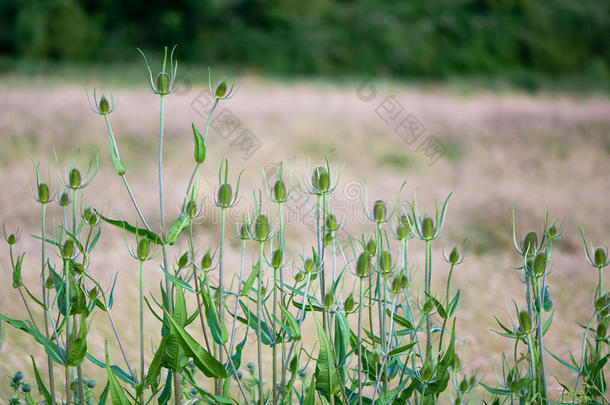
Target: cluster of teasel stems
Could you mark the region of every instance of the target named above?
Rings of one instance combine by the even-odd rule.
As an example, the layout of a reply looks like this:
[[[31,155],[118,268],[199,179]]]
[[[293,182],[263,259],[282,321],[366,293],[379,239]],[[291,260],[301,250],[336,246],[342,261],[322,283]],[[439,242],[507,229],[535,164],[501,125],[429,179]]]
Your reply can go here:
[[[198,171],[206,156],[205,143],[213,113],[220,102],[233,96],[235,90],[223,81],[210,91],[214,100],[201,135],[193,124],[195,164],[187,185],[178,220],[167,230],[165,218],[163,162],[165,97],[171,94],[176,84],[177,64],[166,48],[161,72],[155,77],[143,53],[153,93],[159,96],[158,174],[160,246],[164,281],[162,308],[175,323],[174,307],[193,279],[199,320],[207,351],[231,374],[214,378],[214,399],[229,397],[230,378],[235,378],[244,403],[293,403],[295,376],[307,367],[298,363],[304,356],[316,361],[316,374],[303,387],[299,401],[311,404],[316,391],[330,403],[386,403],[398,400],[419,405],[437,401],[452,375],[456,393],[455,403],[462,403],[478,382],[478,373],[457,380],[462,372],[454,352],[455,313],[460,291],[451,297],[451,281],[454,270],[465,258],[454,248],[443,256],[450,268],[442,297],[432,291],[432,245],[443,229],[449,196],[440,209],[435,204],[434,215],[420,214],[416,199],[406,204],[400,201],[401,187],[395,204],[389,210],[386,203],[377,199],[369,213],[368,197],[362,204],[371,225],[371,235],[349,240],[353,259],[349,259],[338,236],[344,227],[331,211],[330,200],[341,174],[332,170],[327,159],[293,189],[293,173],[287,174],[280,162],[277,180],[270,185],[264,171],[265,189],[273,208],[268,212],[263,211],[262,193],[254,194],[254,209],[236,230],[242,246],[236,294],[226,289],[226,211],[237,205],[241,172],[234,191],[228,179],[228,160],[222,159],[214,202],[221,212],[217,255],[208,250],[198,265],[193,233],[193,221],[200,216]],[[116,103],[95,95],[94,110],[105,119],[113,164],[124,185],[143,228],[112,220],[88,208],[79,216],[77,204],[80,192],[94,178],[93,160],[84,179],[73,165],[63,182],[67,190],[58,199],[63,212],[59,236],[50,240],[46,233],[47,204],[55,199],[46,183],[42,183],[36,165],[37,199],[41,204],[41,271],[45,338],[55,340],[60,356],[67,357],[87,319],[83,313],[71,315],[73,264],[81,251],[83,269],[88,263],[88,255],[100,236],[91,237],[101,218],[136,235],[136,247],[128,251],[139,264],[139,377],[133,372],[111,314],[112,299],[86,271],[79,276],[93,284],[100,306],[107,314],[127,368],[127,378],[136,389],[135,401],[143,405],[153,400],[160,393],[145,371],[144,328],[144,305],[145,299],[143,283],[145,263],[155,257],[150,247],[152,231],[127,180],[109,117]],[[519,322],[513,329],[503,327],[515,341],[515,368],[518,369],[517,346],[520,341],[527,345],[529,386],[527,398],[547,403],[544,335],[546,326],[543,317],[548,294],[546,282],[553,241],[560,236],[561,227],[545,223],[540,244],[535,233],[529,232],[518,245],[513,225],[514,246],[523,259],[521,269],[526,287],[526,309],[518,313]],[[295,192],[311,194],[316,204],[311,208],[316,220],[316,241],[310,255],[286,261],[284,206]],[[62,322],[65,340],[63,350],[59,341],[61,330],[50,311],[53,304],[46,286],[49,277],[46,245],[52,242],[58,246],[63,265],[65,316]],[[249,397],[246,382],[232,356],[238,333],[238,321],[257,332],[257,378],[253,379],[254,395]],[[414,293],[408,241],[414,238],[424,242],[423,296]],[[76,403],[84,404],[81,362],[74,367],[65,365],[65,400],[71,404],[73,391],[79,393]],[[309,312],[318,326],[319,356],[309,353],[301,343],[300,328]],[[601,270],[608,265],[607,251],[596,250],[592,258],[584,244],[588,261],[600,271],[595,303],[604,298]],[[185,229],[187,233],[187,252],[178,258],[176,271],[170,272],[168,251]],[[586,326],[575,392],[585,365],[585,342],[594,317],[600,326],[608,325],[602,313],[607,304],[599,308]],[[265,391],[263,335],[271,340],[271,390]],[[247,281],[244,274],[248,239],[257,243],[257,260]],[[183,373],[172,373],[175,404],[181,404]],[[48,356],[49,387],[51,402],[57,397],[52,358]],[[113,371],[108,370],[111,398],[126,398],[122,390],[112,385]],[[20,270],[23,254],[15,262],[12,249],[17,238],[9,235],[11,266]],[[18,286],[34,327],[39,330],[22,290],[34,297],[20,281]],[[238,316],[248,299],[255,301],[256,312]],[[89,230],[84,248],[78,247],[81,228],[89,222]],[[390,238],[399,242],[399,261],[393,260]],[[270,296],[264,284],[266,270],[272,271],[272,288]],[[357,329],[354,334],[346,320],[351,313],[357,315]],[[285,274],[288,264],[296,270],[292,287]],[[218,269],[218,285],[212,285],[209,272]],[[230,313],[230,338],[225,331],[226,312]],[[353,286],[347,283],[346,271],[356,276]],[[154,385],[149,399],[145,399],[143,389]],[[287,310],[290,302],[299,309],[294,316]],[[601,353],[601,339],[596,339],[595,351]],[[190,267],[193,273],[185,276],[181,271]],[[443,345],[445,334],[451,335],[448,345]],[[188,354],[201,360],[201,351]],[[492,393],[505,395],[501,389],[490,389]],[[71,208],[71,229],[67,226]],[[443,322],[434,327],[437,316]],[[273,302],[269,313],[267,299]],[[499,385],[507,386],[506,377]],[[447,327],[453,318],[452,331]],[[271,246],[267,257],[265,246]],[[71,387],[75,380],[79,389]],[[251,315],[257,318],[252,326]],[[192,384],[192,375],[185,379]]]

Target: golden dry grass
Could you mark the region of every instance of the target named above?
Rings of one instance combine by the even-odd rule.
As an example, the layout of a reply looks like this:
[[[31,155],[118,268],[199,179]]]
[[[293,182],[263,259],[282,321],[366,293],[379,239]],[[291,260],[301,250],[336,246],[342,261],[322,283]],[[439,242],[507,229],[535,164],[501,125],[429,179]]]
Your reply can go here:
[[[518,264],[510,242],[510,208],[516,209],[520,233],[539,228],[546,210],[552,218],[566,218],[564,235],[554,251],[549,287],[557,312],[546,342],[550,349],[564,356],[571,350],[578,352],[581,331],[576,322],[584,322],[592,310],[589,303],[597,274],[585,262],[577,227],[583,225],[596,246],[610,239],[609,195],[610,183],[610,101],[605,98],[481,93],[465,96],[439,89],[425,90],[378,84],[375,100],[364,102],[354,86],[336,86],[304,82],[280,83],[248,78],[242,82],[238,95],[224,105],[248,129],[260,139],[262,147],[246,161],[235,146],[212,131],[208,140],[208,158],[202,169],[202,188],[210,198],[221,157],[229,157],[231,179],[244,167],[243,202],[233,212],[238,219],[252,199],[252,190],[261,186],[260,164],[277,161],[294,162],[294,172],[302,179],[308,158],[319,161],[332,149],[332,162],[344,163],[337,199],[348,221],[347,229],[354,233],[366,230],[357,199],[350,198],[345,187],[359,187],[365,178],[370,200],[394,201],[403,179],[409,182],[401,197],[410,199],[416,191],[422,209],[453,192],[444,234],[450,246],[468,236],[470,249],[466,262],[456,269],[453,286],[463,292],[458,313],[459,350],[468,369],[481,368],[485,381],[494,384],[494,366],[500,359],[500,351],[510,349],[506,341],[489,331],[495,327],[493,314],[508,322],[514,296],[522,304],[522,286],[513,267]],[[52,147],[65,165],[79,147],[82,161],[89,152],[100,149],[100,172],[85,196],[85,202],[116,215],[135,220],[134,212],[109,160],[104,122],[90,111],[84,89],[63,83],[52,87],[24,86],[0,88],[0,190],[1,218],[10,230],[18,224],[24,228],[19,248],[27,251],[24,272],[25,283],[35,286],[38,276],[39,246],[29,235],[36,232],[39,206],[31,199],[30,187],[34,174],[32,161],[41,160],[43,168],[53,166]],[[158,128],[158,99],[143,88],[118,88],[119,106],[111,118],[130,181],[147,217],[154,218],[156,211],[156,140]],[[137,347],[137,266],[125,251],[122,233],[106,226],[89,270],[109,285],[114,275],[118,274],[115,316],[126,347]],[[173,219],[192,166],[190,122],[202,128],[203,120],[191,106],[204,89],[196,88],[167,98],[166,187],[168,221]],[[431,167],[421,152],[403,142],[375,112],[380,101],[393,94],[408,114],[413,114],[427,128],[422,138],[433,133],[448,151]],[[21,368],[32,378],[27,354],[43,355],[28,336],[6,327],[5,343],[0,352],[0,374],[8,375]],[[0,253],[0,306],[2,313],[17,317],[26,317],[18,292],[12,289],[6,244]],[[304,211],[293,212],[287,229],[293,253],[308,251],[316,238],[300,224]],[[111,341],[113,361],[121,360],[105,317],[99,312],[90,339],[91,351],[101,357],[104,339]],[[199,250],[218,244],[213,211],[196,230]],[[424,249],[414,240],[410,254],[416,276],[422,278]],[[157,294],[160,272],[154,263],[147,266],[146,288]],[[149,354],[157,342],[159,324],[150,315],[146,319]],[[233,239],[228,255],[228,268],[239,269],[239,244]],[[447,265],[435,259],[433,277],[438,286],[447,273]],[[571,377],[552,359],[548,358],[549,376]],[[6,398],[7,384],[0,382],[0,398]],[[137,350],[130,350],[131,364],[137,364]],[[91,365],[92,374],[101,381],[101,373]],[[440,258],[440,243],[435,243],[435,256]],[[255,350],[248,350],[248,360],[254,359]]]

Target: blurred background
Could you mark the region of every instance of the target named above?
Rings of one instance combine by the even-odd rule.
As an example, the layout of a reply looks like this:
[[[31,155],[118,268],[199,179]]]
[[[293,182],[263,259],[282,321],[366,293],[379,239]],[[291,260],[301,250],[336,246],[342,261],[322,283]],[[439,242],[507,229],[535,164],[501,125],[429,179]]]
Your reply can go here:
[[[546,211],[553,219],[565,220],[562,237],[555,247],[549,288],[557,312],[546,342],[552,351],[567,358],[569,350],[579,353],[580,326],[590,315],[596,272],[585,262],[579,230],[582,225],[595,247],[610,242],[609,194],[610,184],[610,1],[440,0],[421,2],[358,0],[265,1],[92,1],[86,0],[0,1],[0,214],[9,231],[21,225],[23,235],[18,247],[27,252],[23,280],[33,287],[38,282],[39,243],[29,235],[39,232],[39,208],[29,193],[35,174],[32,162],[40,161],[43,177],[61,191],[54,151],[62,174],[79,150],[77,165],[85,173],[89,157],[99,152],[100,169],[82,202],[135,222],[136,216],[109,159],[105,121],[91,111],[88,100],[94,92],[112,94],[119,103],[110,117],[131,184],[149,222],[156,223],[156,138],[158,131],[158,98],[149,91],[147,73],[136,46],[147,53],[155,74],[160,68],[163,47],[175,45],[179,66],[175,93],[166,99],[166,193],[169,223],[176,214],[192,167],[191,121],[202,131],[209,108],[208,66],[214,81],[225,78],[238,84],[238,93],[219,107],[210,128],[207,159],[201,170],[206,217],[196,229],[199,251],[218,246],[218,210],[211,206],[221,157],[229,157],[231,179],[245,168],[241,202],[230,213],[231,220],[236,223],[252,204],[252,191],[263,187],[261,169],[273,176],[273,163],[282,160],[294,173],[294,184],[309,176],[308,163],[322,162],[330,151],[333,168],[343,167],[335,201],[337,213],[344,218],[346,235],[372,230],[364,218],[362,203],[371,207],[373,200],[411,200],[416,192],[422,211],[433,211],[434,203],[452,193],[444,234],[448,247],[468,239],[468,257],[454,275],[454,288],[462,291],[458,320],[461,359],[469,371],[480,367],[485,383],[495,384],[494,369],[511,343],[489,331],[495,327],[494,315],[509,323],[513,298],[522,304],[523,286],[514,267],[520,264],[511,244],[511,210],[515,208],[519,235],[541,227]],[[121,233],[104,225],[102,239],[89,269],[109,286],[117,274],[117,325],[127,345],[137,345],[135,293],[138,265],[128,256]],[[10,375],[21,369],[33,380],[27,352],[42,357],[42,352],[26,335],[5,326],[0,359],[0,375]],[[314,243],[308,201],[296,188],[287,223],[291,254],[307,252]],[[27,315],[12,284],[7,245],[0,248],[0,312],[24,319]],[[104,339],[114,342],[108,323],[100,314],[91,333],[90,350],[101,355]],[[423,276],[423,247],[414,240],[409,249],[417,283]],[[436,242],[433,280],[440,289],[448,271]],[[157,293],[161,272],[151,263],[145,283],[151,293]],[[229,267],[239,269],[239,242],[230,231]],[[574,378],[549,357],[549,375],[570,382]],[[150,336],[158,336],[158,325],[153,317],[146,318]],[[0,380],[0,399],[9,396],[8,380]],[[151,339],[147,348],[150,354],[159,342]],[[118,361],[119,353],[115,343],[110,354]],[[60,207],[52,206],[49,215],[60,215]],[[93,365],[91,376],[105,380]],[[402,181],[409,182],[399,197]],[[137,352],[128,354],[136,364]]]

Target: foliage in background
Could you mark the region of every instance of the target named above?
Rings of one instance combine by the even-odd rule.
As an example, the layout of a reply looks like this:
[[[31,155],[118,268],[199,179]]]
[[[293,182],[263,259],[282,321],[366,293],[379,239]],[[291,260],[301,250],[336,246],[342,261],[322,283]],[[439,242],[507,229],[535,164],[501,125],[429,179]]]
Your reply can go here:
[[[317,0],[305,2],[282,1],[151,1],[146,3],[114,0],[0,0],[0,53],[3,57],[59,61],[102,61],[132,59],[135,45],[158,46],[168,42],[181,43],[181,54],[185,61],[232,65],[271,73],[336,75],[340,74],[383,75],[397,77],[442,78],[454,76],[503,76],[523,86],[533,85],[540,78],[586,77],[593,81],[608,80],[610,71],[610,1],[586,0],[576,3],[570,0],[436,0],[421,2],[397,0]]]

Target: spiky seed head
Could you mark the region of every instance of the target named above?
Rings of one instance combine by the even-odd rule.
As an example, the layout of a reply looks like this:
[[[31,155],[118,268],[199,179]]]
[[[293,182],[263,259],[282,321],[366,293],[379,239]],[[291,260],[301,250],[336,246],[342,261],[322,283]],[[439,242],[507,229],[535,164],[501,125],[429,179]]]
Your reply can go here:
[[[605,250],[601,248],[597,248],[594,253],[595,266],[600,267],[604,267],[606,264],[607,258],[607,254]]]
[[[540,253],[535,257],[533,265],[533,271],[536,276],[541,276],[545,273],[546,269],[547,261],[547,257],[545,253]]]
[[[212,262],[211,254],[209,250],[203,255],[203,256],[201,260],[201,268],[205,271],[211,268]]]
[[[331,308],[334,302],[334,298],[332,292],[333,291],[328,291],[325,296],[324,301],[326,308]]]
[[[89,217],[88,222],[88,223],[90,227],[94,227],[98,222],[98,218],[97,215],[93,214]]]
[[[385,202],[381,200],[377,200],[374,204],[373,210],[373,214],[374,220],[378,223],[385,222],[387,218],[387,209],[386,204]]]
[[[420,372],[420,374],[422,381],[427,382],[428,382],[432,379],[434,370],[432,365],[430,361],[428,359],[424,364]]]
[[[305,379],[307,376],[307,370],[303,368],[298,371],[298,375],[300,378]]]
[[[185,268],[188,264],[188,252],[184,252],[179,258],[177,262],[178,267],[182,269],[183,268]]]
[[[465,378],[460,382],[459,387],[459,391],[462,393],[466,393],[466,392],[468,389],[468,383]]]
[[[362,252],[364,253],[361,253],[357,260],[356,269],[356,273],[359,277],[363,278],[368,276],[369,275],[370,267],[370,256],[366,253]]]
[[[333,237],[331,232],[327,232],[324,237],[324,240],[325,246],[329,246],[332,242]]]
[[[298,366],[298,356],[294,355],[289,364],[289,371],[293,374],[296,370]]]
[[[221,98],[225,96],[227,91],[227,84],[225,80],[222,80],[218,85],[215,91],[215,97],[217,98]]]
[[[49,202],[49,198],[50,194],[48,185],[45,183],[40,183],[38,186],[38,199],[42,204]]]
[[[88,297],[93,300],[94,299],[98,296],[98,292],[97,287],[93,287],[88,293]]]
[[[258,241],[263,241],[267,239],[269,235],[270,231],[269,226],[269,221],[266,215],[262,214],[257,217],[255,222],[255,226],[254,233]]]
[[[59,205],[63,207],[67,207],[70,203],[70,197],[68,192],[66,191],[64,191],[61,195],[59,201]]]
[[[326,168],[322,166],[317,166],[314,170],[312,174],[312,179],[311,177],[312,184],[317,191],[324,192],[328,191],[330,186],[330,179],[329,174]]]
[[[82,264],[74,262],[72,262],[72,267],[73,271],[77,274],[84,274],[86,270],[84,266]]]
[[[273,197],[275,201],[285,201],[286,197],[286,187],[284,183],[281,179],[278,179],[275,183],[273,187]]]
[[[79,170],[75,168],[70,169],[69,177],[69,181],[70,187],[74,189],[78,188],[81,184],[82,180],[82,178],[81,174]]]
[[[309,258],[307,258],[304,263],[304,270],[308,273],[313,273],[315,269],[315,265],[313,259]]]
[[[91,207],[87,207],[83,212],[83,218],[88,221],[91,216],[92,214],[93,216],[93,209],[92,211]]]
[[[405,240],[407,236],[407,230],[402,224],[398,224],[396,228],[396,235],[399,241],[400,240]]]
[[[45,287],[48,289],[50,289],[54,287],[54,280],[49,276],[45,282]]]
[[[557,229],[555,225],[553,225],[549,228],[548,233],[550,238],[552,239],[556,238],[558,233]]]
[[[401,286],[404,290],[405,289],[409,286],[409,280],[406,274],[402,274],[401,277]]]
[[[87,387],[92,388],[94,388],[96,385],[96,381],[93,379],[89,378],[86,383]]]
[[[272,258],[272,267],[277,269],[277,268],[281,267],[283,259],[283,252],[281,248],[277,248],[273,253]]]
[[[217,198],[218,202],[221,207],[227,207],[231,204],[232,198],[232,190],[231,185],[230,185],[226,183],[220,186],[218,190],[218,194]]]
[[[326,219],[326,226],[327,230],[332,231],[338,230],[337,229],[337,220],[334,214],[329,214]]]
[[[434,223],[431,217],[427,216],[423,218],[421,227],[422,235],[425,240],[430,240],[433,238],[434,234]]]
[[[193,218],[197,215],[197,205],[194,200],[193,202],[192,200],[188,202],[185,208],[185,213],[188,217]]]
[[[10,234],[6,239],[8,244],[12,246],[13,245],[16,243],[17,239],[16,235],[14,234]]]
[[[246,364],[246,366],[247,370],[252,373],[255,371],[255,367],[256,367],[254,362],[251,361]]]
[[[24,376],[23,372],[19,371],[15,373],[12,379],[14,383],[15,382],[16,383],[20,381],[24,378]]]
[[[596,336],[598,340],[603,340],[606,336],[607,328],[606,324],[602,322],[598,325],[596,333]]]
[[[459,260],[459,253],[457,249],[457,247],[454,247],[450,253],[449,256],[449,263],[455,265]]]
[[[392,278],[392,286],[391,284],[393,294],[398,294],[402,288],[401,277],[399,276]]]
[[[525,236],[522,244],[523,254],[534,255],[537,249],[538,239],[537,235],[534,231],[530,231]]]
[[[21,385],[21,389],[24,393],[28,393],[32,391],[32,385],[26,382]]]
[[[105,95],[103,93],[98,104],[98,109],[101,114],[106,115],[110,112],[110,106],[108,101]]]
[[[297,283],[298,282],[302,281],[304,277],[303,273],[299,272],[298,272],[294,275],[294,279]]]
[[[431,313],[434,307],[434,302],[430,299],[428,299],[424,304],[422,311],[426,314],[427,314]]]
[[[367,242],[366,249],[366,250],[369,256],[374,256],[376,251],[376,246],[375,242],[372,238]]]
[[[524,310],[519,313],[519,325],[522,332],[526,333],[530,331],[531,329],[531,319],[527,311]]]
[[[147,239],[141,239],[138,243],[137,249],[137,253],[138,259],[143,261],[148,259],[149,255],[150,241]]]
[[[266,295],[267,289],[265,285],[262,285],[260,289],[261,291],[261,295],[264,297]]]
[[[240,232],[239,237],[241,240],[249,240],[248,227],[246,224],[242,224],[240,228]]]
[[[74,252],[74,241],[71,239],[67,239],[69,240],[66,240],[62,248],[62,258],[67,259],[71,258]]]
[[[350,294],[346,299],[344,303],[344,308],[346,313],[350,313],[353,309],[355,304],[354,302],[353,293],[350,293]]]
[[[606,306],[608,305],[608,295],[606,295],[599,297],[595,302],[595,307],[597,311],[601,310]]]
[[[388,251],[382,251],[380,255],[379,256],[378,264],[379,268],[382,273],[387,273],[390,271],[391,267],[391,253]]]
[[[168,94],[169,90],[170,82],[170,78],[168,74],[164,72],[157,74],[156,81],[156,88],[157,92],[161,95],[165,95]]]

